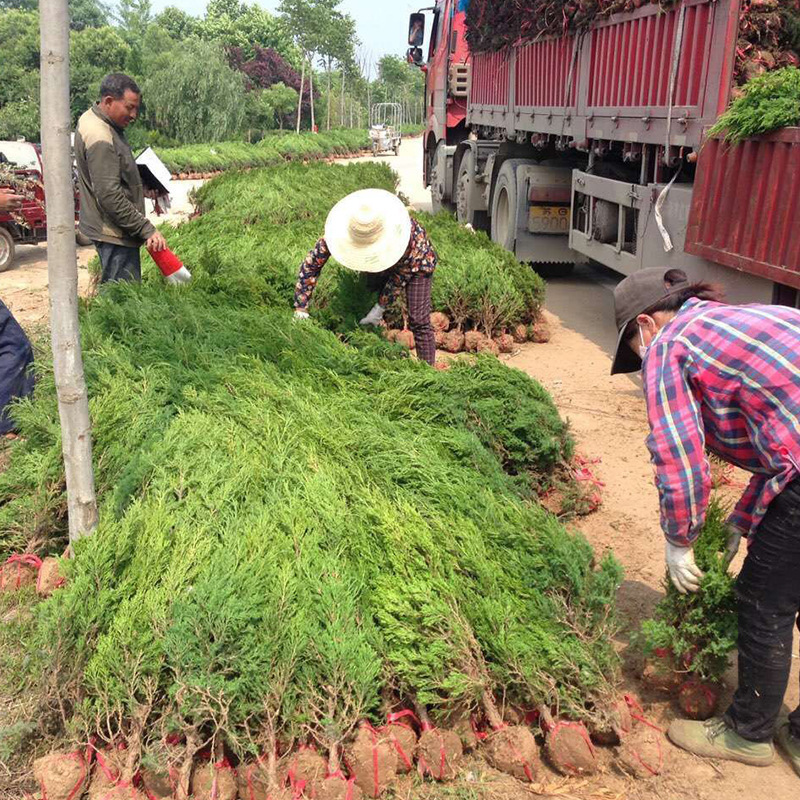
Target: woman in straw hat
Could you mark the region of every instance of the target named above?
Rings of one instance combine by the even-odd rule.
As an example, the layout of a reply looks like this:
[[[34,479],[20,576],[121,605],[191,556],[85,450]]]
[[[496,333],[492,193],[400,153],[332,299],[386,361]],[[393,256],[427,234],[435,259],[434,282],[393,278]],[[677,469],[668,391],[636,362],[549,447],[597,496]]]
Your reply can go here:
[[[697,755],[738,761],[755,766],[769,765],[774,759],[773,739],[781,746],[800,775],[800,707],[779,721],[791,666],[792,633],[800,608],[800,318],[799,310],[775,305],[725,305],[709,283],[692,283],[682,270],[661,268],[641,269],[619,283],[614,292],[618,342],[611,373],[641,372],[651,433],[647,442],[655,468],[666,544],[666,565],[673,584],[681,593],[702,591],[702,573],[694,561],[693,545],[703,527],[712,482],[706,450],[753,474],[748,486],[729,519],[728,563],[736,552],[742,535],[748,537],[747,556],[737,579],[738,617],[738,688],[724,716],[703,722],[676,719],[667,732],[673,743]]]
[[[301,265],[295,292],[295,317],[302,319],[308,318],[308,307],[321,270],[331,256],[349,269],[369,273],[385,273],[385,282],[377,303],[361,321],[361,325],[379,325],[386,309],[402,288],[406,291],[409,325],[414,337],[418,357],[433,366],[435,359],[435,337],[430,323],[432,275],[437,263],[437,256],[423,227],[411,217],[399,198],[387,191],[367,188],[348,195],[333,207],[327,218],[324,237],[320,239]]]

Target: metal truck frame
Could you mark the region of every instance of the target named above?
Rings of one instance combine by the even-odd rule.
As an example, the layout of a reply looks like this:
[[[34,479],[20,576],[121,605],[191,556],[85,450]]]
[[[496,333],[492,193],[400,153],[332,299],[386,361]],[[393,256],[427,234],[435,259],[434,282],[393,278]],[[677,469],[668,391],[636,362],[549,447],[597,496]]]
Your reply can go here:
[[[492,238],[546,275],[567,274],[576,263],[597,262],[624,274],[653,265],[679,266],[698,279],[723,281],[731,301],[796,302],[800,281],[800,131],[791,128],[732,149],[704,135],[730,101],[741,0],[681,0],[666,11],[651,3],[629,13],[600,18],[590,27],[577,33],[546,38],[495,53],[471,53],[465,38],[465,15],[458,0],[436,0],[425,62],[419,34],[423,12],[411,15],[408,60],[425,70],[428,116],[423,170],[435,210],[452,207],[462,222],[487,230]]]

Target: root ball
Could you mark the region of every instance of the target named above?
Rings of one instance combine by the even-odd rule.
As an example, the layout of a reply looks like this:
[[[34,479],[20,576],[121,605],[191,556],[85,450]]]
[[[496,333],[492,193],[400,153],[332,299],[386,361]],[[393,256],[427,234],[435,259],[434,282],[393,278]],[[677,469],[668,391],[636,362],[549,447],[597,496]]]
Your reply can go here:
[[[437,349],[442,349],[444,345],[447,334],[446,332],[438,330],[434,330],[434,336],[435,342]]]
[[[552,335],[551,329],[549,324],[545,319],[540,318],[531,326],[530,335],[530,340],[536,343],[546,343],[550,342]]]
[[[663,768],[663,762],[664,756],[662,744],[663,737],[661,733],[650,726],[640,725],[635,728],[623,741],[617,752],[617,764],[620,769],[627,774],[637,778],[646,778],[659,774]]]
[[[446,351],[452,353],[457,353],[463,351],[465,344],[465,335],[459,331],[450,331],[445,336],[442,348]]]
[[[82,795],[89,783],[89,770],[82,753],[53,753],[33,761],[33,772],[42,792],[42,796],[50,800],[74,800]]]
[[[292,755],[290,759],[287,774],[292,785],[303,780],[307,784],[323,781],[326,774],[327,768],[325,759],[313,749],[305,748]]]
[[[517,324],[513,330],[512,335],[514,342],[519,343],[523,343],[527,341],[528,337],[528,330],[526,324]]]
[[[497,337],[496,342],[501,353],[511,353],[514,349],[515,340],[512,335],[505,333]]]
[[[621,739],[631,731],[633,722],[628,704],[623,698],[619,698],[606,709],[601,709],[602,716],[608,721],[591,729],[591,737],[594,742],[601,745],[618,745]]]
[[[101,800],[119,781],[124,765],[125,758],[124,751],[111,750],[99,750],[95,752],[95,759],[96,763],[91,776],[88,791],[89,800]]]
[[[679,704],[682,710],[691,720],[706,720],[713,716],[717,708],[719,697],[719,689],[715,685],[697,680],[688,680],[680,688],[678,698]]]
[[[397,770],[398,753],[388,734],[379,732],[363,726],[346,752],[346,761],[351,777],[355,779],[356,786],[368,797],[378,797],[395,781]]]
[[[487,337],[485,337],[477,343],[477,352],[484,353],[490,353],[494,355],[498,355],[500,351],[497,343],[493,340]]]
[[[413,765],[417,743],[417,736],[414,730],[410,726],[399,723],[394,723],[386,726],[385,731],[397,754],[397,759],[396,770],[398,774],[404,774],[409,772],[413,769]]]
[[[402,330],[397,332],[395,341],[408,349],[412,349],[414,346],[414,336],[410,330]]]
[[[464,349],[470,352],[478,352],[479,347],[486,337],[480,331],[472,330],[465,333],[464,344]]]
[[[430,316],[430,321],[434,331],[446,332],[449,328],[451,323],[447,315],[441,312],[433,312]]]
[[[348,780],[344,778],[336,776],[332,776],[312,784],[307,794],[315,800],[361,800],[365,795],[352,778]]]
[[[546,737],[546,752],[548,759],[555,769],[562,774],[574,776],[593,774],[597,769],[595,752],[587,730],[581,723],[569,721],[558,721]]]
[[[37,593],[44,596],[49,596],[57,589],[65,585],[65,580],[61,575],[59,571],[59,560],[53,557],[49,557],[44,559],[38,573],[36,584]]]
[[[528,728],[521,726],[512,726],[500,729],[490,734],[485,743],[486,757],[490,764],[497,769],[513,776],[522,781],[534,782],[540,763],[539,752],[533,734]]]
[[[663,655],[657,655],[647,660],[642,673],[642,681],[649,688],[662,691],[673,692],[679,689],[681,682],[681,675],[675,670],[674,659],[668,654]]]
[[[419,768],[421,773],[440,781],[452,780],[457,775],[463,755],[463,747],[458,734],[451,730],[434,728],[423,732],[419,739],[417,751]]]
[[[235,770],[227,764],[215,764],[207,763],[197,768],[193,774],[191,784],[192,794],[195,800],[236,800],[238,793],[238,784]]]
[[[23,587],[35,584],[37,579],[38,567],[34,566],[23,561],[10,561],[0,565],[0,592],[13,592],[22,589]]]

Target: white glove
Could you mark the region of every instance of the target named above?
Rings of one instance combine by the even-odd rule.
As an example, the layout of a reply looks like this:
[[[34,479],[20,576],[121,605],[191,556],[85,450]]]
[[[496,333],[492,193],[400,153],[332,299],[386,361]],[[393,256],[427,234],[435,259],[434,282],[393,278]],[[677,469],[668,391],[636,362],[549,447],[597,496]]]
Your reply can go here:
[[[378,326],[382,320],[386,308],[379,304],[375,304],[366,316],[360,320],[360,325],[369,325]]]
[[[294,318],[297,320],[306,320],[310,318],[310,316],[305,310],[299,309],[295,309],[294,314]]]
[[[188,269],[184,265],[180,269],[165,277],[166,282],[169,284],[176,285],[190,282],[192,277]]]
[[[703,573],[697,566],[695,562],[692,548],[678,546],[666,541],[666,562],[672,583],[680,593],[695,592],[699,589],[700,581],[703,577]]]

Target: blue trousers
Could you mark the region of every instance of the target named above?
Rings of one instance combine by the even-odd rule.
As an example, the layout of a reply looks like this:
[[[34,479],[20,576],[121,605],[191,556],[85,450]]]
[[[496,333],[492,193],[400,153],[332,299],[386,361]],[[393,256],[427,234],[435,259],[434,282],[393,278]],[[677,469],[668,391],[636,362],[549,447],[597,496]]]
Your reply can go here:
[[[8,416],[8,406],[14,399],[28,397],[34,390],[34,375],[31,367],[33,363],[33,352],[31,343],[21,327],[7,307],[0,300],[0,435],[15,431],[15,424]]]

